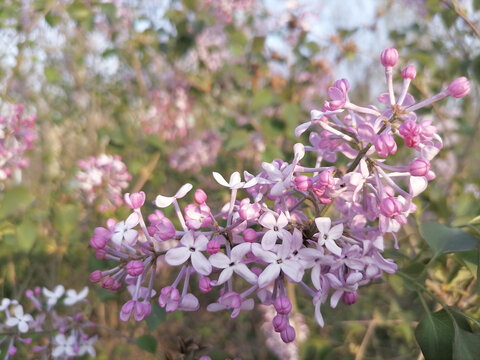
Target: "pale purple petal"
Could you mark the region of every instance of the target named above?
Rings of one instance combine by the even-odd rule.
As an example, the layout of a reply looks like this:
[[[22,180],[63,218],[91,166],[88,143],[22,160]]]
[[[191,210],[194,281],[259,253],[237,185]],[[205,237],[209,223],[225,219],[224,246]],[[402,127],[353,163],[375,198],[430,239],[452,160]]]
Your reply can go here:
[[[222,284],[229,280],[232,277],[233,273],[233,268],[231,267],[226,267],[220,274],[220,275],[216,283],[215,282],[215,286],[221,285]]]
[[[139,215],[135,212],[133,212],[133,213],[129,215],[125,222],[125,224],[128,228],[132,228],[138,224],[140,220],[140,219]]]
[[[331,296],[330,300],[330,304],[332,308],[336,308],[337,305],[340,299],[344,292],[343,290],[339,289],[340,290],[335,291],[333,295]]]
[[[248,282],[253,284],[257,282],[258,277],[244,264],[241,264],[241,263],[234,266],[233,269],[237,274],[243,278]]]
[[[193,294],[189,293],[182,298],[180,303],[178,307],[179,310],[188,311],[195,311],[199,309],[199,304],[198,300]]]
[[[233,172],[235,173],[231,174],[229,184],[231,186],[233,186],[241,182],[241,178],[239,172]]]
[[[205,256],[200,252],[196,251],[192,253],[191,258],[192,264],[195,270],[200,274],[205,276],[210,274],[212,270],[212,266]]]
[[[338,224],[334,226],[333,226],[328,233],[328,237],[329,239],[334,240],[339,239],[342,234],[343,234],[343,224]]]
[[[207,306],[207,311],[212,312],[216,312],[224,310],[227,308],[225,305],[218,303],[212,303]]]
[[[19,305],[14,308],[14,313],[15,317],[20,319],[21,318],[23,317],[24,313],[23,307],[20,305]]]
[[[320,310],[321,302],[319,301],[318,300],[315,304],[315,318],[318,324],[322,327],[324,327],[324,320]]]
[[[136,230],[130,229],[124,232],[124,236],[125,240],[128,245],[134,245],[136,241],[138,236],[138,232]]]
[[[312,122],[310,121],[303,123],[297,126],[294,131],[296,137],[300,137],[301,133],[302,134],[311,126]]]
[[[18,328],[21,333],[25,333],[27,332],[29,328],[28,324],[24,321],[20,321],[18,324]]]
[[[321,271],[320,273],[321,268],[318,264],[314,266],[313,267],[311,271],[311,279],[314,286],[317,290],[321,290],[321,284],[320,279]]]
[[[204,251],[207,249],[207,245],[209,241],[207,237],[205,235],[201,234],[196,238],[195,243],[194,245],[196,250],[200,251]]]
[[[322,235],[326,234],[329,232],[331,225],[331,219],[327,217],[320,217],[315,219],[315,222],[318,229],[321,234]]]
[[[428,182],[425,177],[410,176],[410,192],[411,196],[415,197],[416,196],[423,192],[427,187],[428,186]]]
[[[286,216],[283,212],[281,212],[277,220],[277,225],[279,228],[283,228],[288,224],[288,220]]]
[[[186,262],[190,257],[192,253],[188,248],[181,246],[182,247],[178,247],[168,250],[166,254],[165,255],[165,261],[170,265],[175,266],[180,265]]]
[[[258,246],[254,247],[252,247],[252,251],[255,256],[268,263],[271,263],[276,262],[277,258],[277,255],[269,251],[267,251]]]
[[[281,268],[284,273],[291,279],[295,282],[299,282],[302,280],[304,273],[304,269],[301,265],[301,264],[294,260],[286,260],[281,264]]]
[[[251,244],[249,243],[243,243],[236,245],[232,250],[230,256],[231,260],[236,263],[240,262],[251,249]]]
[[[168,197],[160,195],[159,194],[156,198],[155,203],[156,206],[160,208],[164,208],[167,207],[173,203],[174,197]]]
[[[174,198],[179,199],[184,197],[193,187],[193,185],[189,183],[185,184],[177,191],[177,192],[174,197]]]
[[[215,267],[221,269],[227,268],[231,262],[230,258],[223,253],[219,252],[210,256],[209,259],[210,263]]]
[[[228,187],[231,185],[224,179],[222,175],[217,172],[212,172],[213,176],[218,183],[223,186]]]
[[[187,231],[181,239],[180,242],[182,244],[187,248],[194,247],[195,241],[193,233],[191,231]]]
[[[19,322],[19,320],[15,317],[11,317],[6,320],[5,324],[9,327],[17,326],[17,325]]]
[[[338,256],[341,256],[341,252],[342,252],[341,248],[332,240],[325,242],[325,245],[329,251]]]
[[[258,222],[264,227],[268,228],[269,229],[273,229],[275,225],[276,227],[277,222],[274,215],[270,212],[266,212],[259,220]]]
[[[305,154],[305,148],[303,144],[301,143],[296,143],[294,146],[294,157],[297,162],[303,158]]]
[[[271,250],[275,246],[277,239],[277,232],[273,231],[274,230],[270,230],[266,232],[263,237],[261,243],[262,248],[266,250]]]
[[[242,301],[241,310],[245,310],[249,311],[253,309],[254,307],[254,300],[252,299],[247,299]]]
[[[258,278],[258,282],[259,288],[263,288],[270,284],[273,281],[279,276],[281,270],[280,265],[275,262],[268,265]]]

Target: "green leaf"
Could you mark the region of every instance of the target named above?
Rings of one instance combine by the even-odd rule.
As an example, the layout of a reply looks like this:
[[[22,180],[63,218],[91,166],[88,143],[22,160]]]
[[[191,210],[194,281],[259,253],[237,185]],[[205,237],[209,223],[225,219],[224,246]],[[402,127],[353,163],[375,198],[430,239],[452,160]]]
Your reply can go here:
[[[252,52],[259,53],[260,53],[263,51],[265,43],[265,37],[263,36],[255,36],[252,43]]]
[[[17,187],[7,191],[2,199],[0,197],[0,219],[17,213],[25,210],[28,206],[34,200],[33,196],[27,188],[23,187]]]
[[[301,111],[300,107],[296,104],[290,103],[288,103],[283,106],[282,112],[282,116],[286,123],[288,128],[292,130],[300,123],[302,119],[301,115]]]
[[[146,318],[146,322],[149,329],[149,331],[153,332],[165,319],[166,317],[166,313],[165,309],[160,307],[156,302],[152,306],[152,310],[150,316]]]
[[[479,358],[480,352],[480,335],[474,334],[468,331],[466,331],[456,326],[455,327],[455,333],[453,347],[453,360],[475,360]]]
[[[31,249],[35,242],[36,236],[36,226],[32,221],[27,219],[22,222],[17,228],[16,231],[18,240],[17,245],[19,250],[27,252]]]
[[[225,146],[225,151],[230,151],[236,149],[241,149],[247,146],[249,142],[249,135],[247,131],[242,129],[241,129],[233,131],[229,134],[229,138]]]
[[[77,0],[67,7],[67,11],[68,13],[74,20],[81,21],[87,20],[91,14],[90,10],[88,8],[84,3],[79,0]]]
[[[474,0],[473,2],[473,6],[475,11],[480,10],[480,0]]]
[[[45,66],[44,69],[44,75],[47,82],[52,83],[56,83],[60,81],[62,77],[58,70],[53,67],[47,66]]]
[[[426,360],[450,360],[452,357],[452,344],[454,337],[454,327],[451,319],[449,315],[444,309],[435,313],[427,313],[420,322],[415,330],[415,336],[418,343]]]
[[[156,352],[157,346],[157,341],[153,336],[149,335],[143,335],[137,338],[136,339],[136,345],[140,348],[144,350],[153,354],[157,353]]]
[[[471,235],[457,228],[452,228],[436,222],[429,222],[422,225],[420,230],[422,235],[434,252],[435,257],[444,253],[468,251],[476,249],[478,245],[478,240]]]
[[[51,11],[49,11],[45,16],[45,21],[52,27],[56,27],[54,26],[61,22],[61,18],[58,14],[54,13]]]
[[[251,109],[254,110],[258,110],[264,107],[266,107],[272,104],[275,98],[273,93],[270,90],[264,89],[258,91],[254,94],[253,99],[251,105]]]
[[[473,73],[477,81],[480,82],[480,55],[478,55],[473,59],[472,63],[472,67]],[[479,1],[480,3],[480,0]]]
[[[63,205],[59,205],[54,214],[54,222],[56,230],[65,238],[69,236],[77,227],[77,223],[79,216],[79,209],[75,205],[71,204],[65,204]]]

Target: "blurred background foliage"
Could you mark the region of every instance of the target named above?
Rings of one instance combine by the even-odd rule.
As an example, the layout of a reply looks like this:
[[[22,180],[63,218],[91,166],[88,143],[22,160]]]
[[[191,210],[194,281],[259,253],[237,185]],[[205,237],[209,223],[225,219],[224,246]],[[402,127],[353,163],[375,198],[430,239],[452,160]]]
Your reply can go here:
[[[338,77],[352,78],[351,98],[357,103],[377,104],[376,96],[384,90],[383,72],[377,58],[384,47],[395,46],[401,54],[401,66],[414,63],[419,71],[411,93],[417,100],[435,94],[456,77],[469,76],[473,92],[461,101],[450,99],[424,111],[439,126],[446,145],[434,165],[437,178],[417,201],[419,211],[400,234],[400,250],[387,254],[398,262],[401,271],[363,289],[355,306],[339,305],[339,309],[323,309],[327,326],[321,330],[313,321],[313,306],[298,293],[296,308],[308,326],[310,333],[295,345],[300,359],[412,359],[429,358],[474,359],[478,346],[479,303],[478,296],[478,240],[480,236],[480,146],[478,141],[480,116],[479,93],[480,71],[480,1],[439,0],[365,1],[331,5],[328,1],[267,1],[131,0],[105,1],[83,0],[4,0],[0,6],[0,93],[2,105],[24,103],[27,113],[37,113],[35,150],[28,153],[30,164],[21,174],[0,184],[0,296],[21,298],[25,289],[39,284],[51,288],[60,282],[79,289],[87,284],[89,271],[99,266],[87,244],[95,227],[104,225],[108,217],[123,218],[129,211],[122,207],[99,212],[98,201],[88,204],[76,178],[78,161],[101,154],[120,155],[133,179],[125,192],[145,191],[149,204],[157,194],[171,195],[186,181],[202,188],[221,206],[226,194],[217,191],[210,171],[216,170],[226,175],[236,170],[258,171],[262,161],[292,158],[293,128],[308,119],[310,110],[322,107],[327,87]],[[165,314],[159,307],[146,324],[119,323],[118,316],[123,296],[93,286],[90,318],[101,325],[98,358],[195,358],[207,353],[215,359],[238,356],[244,359],[276,359],[260,326],[265,312],[260,309],[232,321],[226,313]],[[349,17],[354,6],[366,14],[362,19]],[[161,277],[169,278],[168,268]]]

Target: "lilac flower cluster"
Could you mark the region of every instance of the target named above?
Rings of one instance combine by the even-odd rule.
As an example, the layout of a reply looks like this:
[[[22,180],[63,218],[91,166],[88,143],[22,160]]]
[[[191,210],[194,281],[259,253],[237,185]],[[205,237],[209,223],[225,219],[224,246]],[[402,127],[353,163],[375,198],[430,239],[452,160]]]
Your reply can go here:
[[[393,68],[399,59],[396,49],[386,49],[380,57],[385,70],[388,92],[378,97],[383,109],[372,106],[359,106],[349,101],[349,81],[341,79],[328,89],[329,100],[325,102],[322,109],[311,111],[311,120],[298,126],[295,130],[297,137],[312,127],[308,144],[295,143],[293,160],[289,162],[278,159],[262,165],[262,171],[256,175],[244,171],[244,179],[235,171],[227,181],[220,173],[213,172],[214,180],[230,190],[230,201],[216,214],[212,213],[204,190],[197,189],[192,202],[181,209],[179,202],[193,187],[189,184],[183,185],[174,196],[156,196],[155,205],[160,208],[173,207],[178,220],[178,227],[159,209],[149,215],[147,226],[141,211],[145,201],[144,192],[125,195],[125,201],[133,211],[125,221],[109,220],[106,228],[97,227],[90,243],[99,258],[116,261],[116,266],[108,270],[92,272],[90,279],[108,289],[117,290],[126,282],[133,297],[121,309],[120,319],[126,320],[132,315],[138,322],[150,315],[155,277],[160,264],[164,262],[179,269],[176,279],[159,291],[158,303],[168,311],[196,311],[200,308],[199,300],[191,291],[191,285],[196,282],[201,292],[206,293],[219,288],[218,300],[205,308],[212,312],[230,309],[232,319],[242,311],[252,310],[256,302],[273,307],[276,313],[272,320],[273,328],[287,344],[295,339],[296,332],[291,322],[292,305],[286,289],[287,283],[298,284],[313,301],[315,319],[321,327],[325,326],[320,307],[328,301],[334,309],[340,300],[349,305],[357,301],[359,287],[378,279],[385,272],[392,274],[398,269],[394,261],[383,257],[385,239],[395,238],[394,246],[398,248],[395,234],[406,224],[408,215],[417,209],[412,200],[423,191],[435,176],[429,164],[442,147],[442,141],[431,121],[418,119],[415,111],[447,96],[462,97],[469,93],[470,85],[465,77],[456,79],[444,90],[431,98],[418,102],[408,93],[409,84],[416,76],[415,66],[409,65],[402,72],[403,86],[399,95],[393,92]],[[304,161],[306,152],[313,153],[314,162],[311,166]],[[334,166],[340,156],[347,159],[347,165]],[[394,156],[402,143],[405,153],[401,158]]]
[[[189,100],[187,89],[183,86],[179,85],[175,86],[172,94],[164,91],[154,91],[153,96],[152,105],[146,115],[140,118],[141,123],[144,130],[147,134],[157,134],[162,140],[171,141],[177,139],[183,139],[194,124],[194,119],[190,98]]]
[[[78,304],[85,303],[88,292],[87,286],[78,293],[73,289],[66,290],[62,285],[57,285],[53,291],[46,288],[37,287],[32,290],[27,290],[25,294],[30,301],[31,313],[26,313],[23,306],[16,300],[5,298],[0,302],[0,312],[4,318],[0,323],[0,353],[4,354],[3,359],[7,360],[17,354],[19,345],[32,346],[28,351],[37,359],[45,359],[49,358],[60,359],[69,359],[88,354],[91,357],[95,357],[96,353],[93,344],[97,341],[97,336],[89,336],[85,330],[96,325],[85,319],[82,313],[78,311]],[[65,314],[68,307],[72,309]],[[39,345],[33,345],[34,340]]]
[[[131,179],[131,175],[128,173],[126,165],[121,161],[121,157],[117,155],[114,156],[103,154],[96,157],[91,156],[87,159],[78,161],[78,165],[81,170],[77,173],[76,178],[78,184],[78,188],[88,204],[95,204],[99,211],[105,211],[112,210],[123,204],[122,197],[122,192],[128,185],[128,183]]]
[[[36,133],[34,127],[36,119],[36,115],[24,116],[24,106],[21,104],[8,106],[8,111],[4,114],[0,114],[0,181],[11,178],[15,172],[27,166],[28,164],[28,159],[24,157],[25,151],[33,149],[33,143],[36,138]]]

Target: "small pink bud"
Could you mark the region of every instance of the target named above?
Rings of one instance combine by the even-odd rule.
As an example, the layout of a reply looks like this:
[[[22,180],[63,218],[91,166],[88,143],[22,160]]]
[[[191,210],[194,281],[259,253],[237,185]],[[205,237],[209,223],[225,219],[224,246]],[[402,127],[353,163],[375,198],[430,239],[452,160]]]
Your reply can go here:
[[[90,281],[95,283],[100,281],[103,277],[102,272],[99,270],[95,270],[90,274],[89,279]]]
[[[395,191],[391,186],[387,185],[384,186],[384,191],[386,195],[386,196],[391,197],[395,196]]]
[[[311,188],[313,183],[310,177],[304,175],[300,175],[295,178],[295,184],[298,190],[302,191],[306,191],[310,189]]]
[[[207,293],[211,291],[212,287],[210,283],[211,281],[208,277],[204,277],[200,279],[199,284],[199,288],[203,293]]]
[[[194,195],[194,200],[198,205],[205,203],[206,199],[207,201],[207,196],[205,192],[201,189],[197,189]]]
[[[142,274],[144,270],[144,267],[142,262],[138,260],[131,260],[126,266],[126,270],[129,275],[134,277],[138,276]]]
[[[25,344],[30,345],[33,341],[33,339],[31,338],[26,338],[21,341]]]
[[[96,258],[100,260],[101,260],[105,259],[106,255],[106,252],[103,250],[101,249],[96,251]]]
[[[409,65],[403,69],[401,74],[403,79],[408,79],[413,80],[416,76],[416,70],[415,66],[411,65]]]
[[[75,321],[79,322],[83,320],[84,317],[82,313],[76,313],[74,317]]]
[[[398,51],[394,48],[388,48],[383,51],[380,58],[381,62],[384,67],[391,67],[395,66],[398,60]]]
[[[141,192],[133,193],[134,194],[126,193],[124,196],[125,203],[133,210],[138,209],[142,207],[145,201],[145,194],[142,190]]]
[[[26,297],[30,298],[34,296],[34,292],[30,289],[27,289],[25,293]]]
[[[461,77],[452,81],[449,85],[447,89],[447,91],[448,95],[456,98],[460,98],[466,96],[470,91],[470,85],[469,80],[465,77]]]
[[[17,353],[17,349],[16,347],[12,345],[13,346],[10,346],[8,350],[8,354],[9,356],[13,356]]]
[[[212,240],[210,240],[207,244],[207,252],[211,255],[218,253],[220,249],[220,243],[218,240],[214,239]]]
[[[274,302],[274,306],[275,308],[279,314],[285,315],[289,314],[292,308],[292,306],[290,300],[289,301],[288,297],[278,297]]]
[[[212,360],[211,357],[205,355],[203,356],[202,356],[198,359],[201,360]]]
[[[99,250],[105,248],[107,241],[107,239],[102,236],[96,235],[94,235],[90,240],[90,246],[94,249]]]
[[[110,289],[110,290],[115,291],[121,288],[122,284],[120,281],[116,280],[114,280],[112,285]]]
[[[415,158],[409,165],[409,171],[412,176],[426,176],[430,170],[430,165],[429,161],[423,158]]]
[[[113,285],[114,287],[114,282],[115,280],[111,277],[105,277],[102,281],[102,287],[106,289],[112,289]]]
[[[380,206],[381,214],[387,217],[392,217],[396,215],[400,212],[400,207],[397,200],[393,197],[387,197],[382,200]]]
[[[286,316],[279,314],[278,314],[273,318],[272,322],[274,329],[276,332],[280,332],[284,330],[285,330],[288,325],[288,319]]]
[[[324,187],[328,188],[332,188],[334,185],[334,179],[332,174],[332,170],[323,170],[319,175],[319,177],[317,183],[318,184]]]
[[[382,134],[377,136],[374,142],[374,145],[377,152],[381,157],[386,157],[390,154],[395,154],[397,150],[397,146],[395,140],[393,136],[389,134]]]
[[[288,324],[285,330],[284,330],[280,333],[281,337],[282,340],[286,343],[293,342],[296,336],[296,335],[295,331],[293,327],[289,325]]]
[[[431,170],[427,173],[426,178],[429,182],[430,181],[434,180],[436,178],[436,174],[432,171]]]
[[[258,237],[257,233],[254,229],[248,228],[247,229],[243,231],[243,238],[245,242],[248,242],[252,243],[256,242],[256,241]]]
[[[354,292],[344,292],[342,296],[342,299],[345,304],[350,305],[354,304],[357,300],[358,298],[358,294],[355,290]]]

